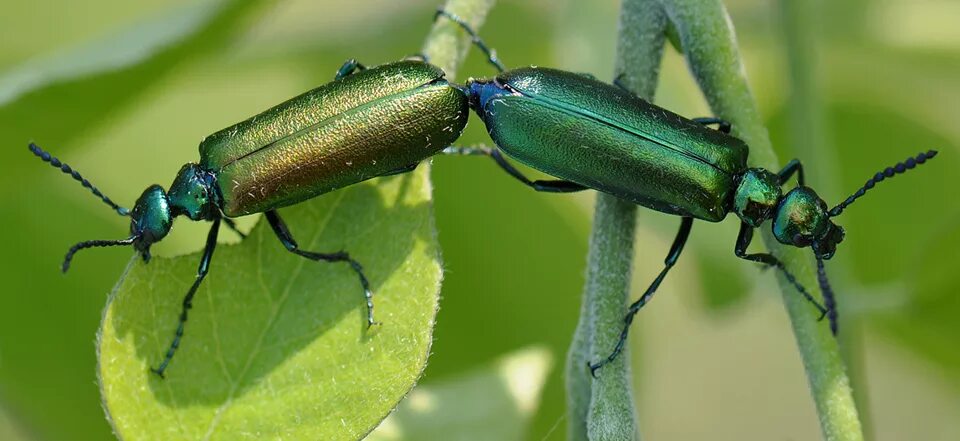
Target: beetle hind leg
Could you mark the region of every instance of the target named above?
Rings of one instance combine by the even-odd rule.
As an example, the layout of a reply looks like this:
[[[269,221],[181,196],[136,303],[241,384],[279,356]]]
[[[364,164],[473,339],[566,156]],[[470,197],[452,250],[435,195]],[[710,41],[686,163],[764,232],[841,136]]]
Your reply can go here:
[[[483,156],[487,156],[493,159],[497,165],[515,179],[539,192],[560,193],[566,193],[582,191],[590,188],[572,181],[562,180],[539,180],[533,181],[528,178],[506,160],[503,156],[499,149],[484,146],[475,147],[450,146],[441,151],[445,154],[452,155]]]
[[[301,250],[286,225],[275,210],[265,211],[265,215],[271,227],[278,238],[287,250],[302,257],[315,261],[334,262],[344,262],[348,263],[353,271],[357,274],[364,293],[367,311],[367,328],[379,323],[374,320],[374,312],[373,295],[369,281],[365,275],[361,264],[357,261],[350,257],[348,253],[342,251],[333,253],[323,253]]]
[[[598,362],[592,363],[588,363],[588,367],[592,376],[596,377],[596,371],[607,364],[615,360],[623,350],[628,336],[629,329],[635,316],[643,306],[651,300],[655,292],[669,271],[677,261],[689,236],[694,218],[684,217],[676,237],[664,262],[665,266],[653,282],[649,286],[641,297],[630,306],[624,320],[624,324],[615,348],[606,358]]]

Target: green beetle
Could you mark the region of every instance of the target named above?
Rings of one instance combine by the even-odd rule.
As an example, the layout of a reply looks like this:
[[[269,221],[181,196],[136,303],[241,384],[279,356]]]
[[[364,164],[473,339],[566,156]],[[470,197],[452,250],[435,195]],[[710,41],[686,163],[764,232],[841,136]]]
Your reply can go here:
[[[344,252],[323,253],[301,250],[276,210],[370,178],[410,171],[421,161],[439,152],[459,137],[469,116],[468,100],[463,91],[447,82],[441,69],[423,61],[406,60],[367,69],[352,59],[342,66],[333,81],[276,106],[260,114],[211,135],[200,144],[200,162],[183,165],[167,192],[159,184],[148,187],[136,202],[132,211],[115,204],[74,170],[32,143],[29,149],[37,156],[75,178],[120,214],[131,218],[130,236],[121,240],[96,240],[77,243],[67,253],[61,269],[66,272],[75,253],[83,248],[131,245],[148,261],[152,244],[163,239],[171,229],[173,219],[181,215],[196,221],[213,221],[197,274],[185,297],[175,336],[159,367],[151,369],[162,377],[181,341],[192,299],[209,268],[221,222],[236,230],[232,217],[262,212],[282,244],[292,253],[316,261],[347,262],[358,275],[366,301],[368,326],[374,324],[372,293],[360,264]]]
[[[734,249],[736,257],[778,268],[808,301],[830,320],[832,332],[837,333],[837,316],[833,294],[824,272],[823,261],[832,257],[845,232],[830,220],[878,182],[915,167],[936,155],[936,151],[926,152],[879,172],[843,203],[831,209],[805,182],[800,161],[794,160],[777,173],[747,166],[748,148],[744,142],[730,135],[730,124],[715,118],[687,119],[648,102],[615,85],[600,82],[590,76],[545,68],[532,67],[506,71],[489,80],[468,80],[471,107],[480,116],[497,147],[519,161],[561,180],[531,181],[506,162],[498,149],[450,147],[448,153],[489,155],[511,175],[539,191],[568,192],[594,188],[654,210],[683,217],[680,228],[666,259],[664,269],[639,299],[629,307],[619,341],[609,356],[600,362],[588,364],[592,374],[615,358],[622,350],[634,315],[648,302],[681,253],[695,219],[718,223],[731,211],[741,219],[741,228]],[[798,247],[811,247],[818,262],[818,277],[826,306],[819,304],[772,253],[747,253],[754,230],[767,220],[772,220],[773,233],[779,242]],[[796,173],[799,185],[784,195],[781,187]],[[720,130],[708,129],[706,124],[719,124]]]

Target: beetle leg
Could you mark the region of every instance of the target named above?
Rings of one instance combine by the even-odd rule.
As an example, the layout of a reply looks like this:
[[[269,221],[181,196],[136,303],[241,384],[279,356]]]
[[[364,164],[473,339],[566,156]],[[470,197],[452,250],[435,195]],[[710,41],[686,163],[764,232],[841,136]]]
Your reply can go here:
[[[300,250],[298,245],[283,221],[275,210],[265,211],[265,215],[271,227],[278,238],[288,251],[311,260],[317,261],[334,262],[347,262],[358,276],[365,297],[367,310],[367,322],[368,328],[379,323],[374,321],[373,310],[373,296],[368,279],[364,275],[361,264],[350,257],[348,253],[343,251],[332,253],[322,253]]]
[[[157,368],[151,368],[151,371],[164,378],[164,373],[167,368],[180,344],[181,339],[184,333],[185,324],[188,318],[188,312],[192,305],[192,300],[199,286],[207,274],[209,269],[209,265],[217,243],[217,239],[221,218],[214,219],[208,235],[204,252],[199,265],[196,278],[182,302],[182,308],[174,338],[168,349],[162,362]]]
[[[827,315],[828,310],[809,294],[807,290],[797,281],[794,275],[787,270],[781,261],[771,254],[767,253],[759,253],[747,254],[746,251],[752,239],[754,228],[743,221],[735,247],[735,253],[737,257],[769,266],[775,267],[783,273],[786,278],[803,296],[808,301],[821,312],[820,321]]]
[[[642,296],[630,306],[624,320],[624,324],[617,343],[613,351],[604,359],[596,363],[588,363],[588,367],[592,376],[596,377],[596,371],[605,365],[613,361],[623,350],[628,334],[630,326],[637,312],[650,300],[668,272],[674,265],[677,261],[689,236],[694,218],[688,217],[684,217],[682,221],[676,237],[664,262],[665,266],[654,281],[651,283]]]
[[[234,220],[233,219],[224,217],[222,219],[225,224],[229,228],[242,238],[244,239],[248,236],[239,230]]]
[[[732,128],[731,124],[727,121],[716,117],[698,117],[691,120],[700,124],[705,125],[718,124],[718,130],[725,134],[729,134]]]
[[[406,166],[387,172],[380,176],[389,176],[401,174],[411,172],[415,170],[418,166],[420,162],[416,162]]]
[[[540,180],[532,181],[524,175],[507,161],[503,156],[499,149],[482,146],[478,147],[449,146],[442,151],[444,154],[455,155],[482,155],[490,157],[506,172],[517,180],[539,192],[560,193],[567,193],[587,190],[590,188],[574,182],[563,180]]]
[[[358,71],[366,70],[366,67],[355,59],[349,59],[338,69],[334,79],[337,80],[350,75]]]
[[[417,52],[419,53],[404,58],[404,60],[412,60],[421,61],[425,63],[429,63],[429,58],[426,54],[422,52]]]
[[[472,43],[482,52],[487,56],[488,62],[492,65],[501,73],[506,70],[496,54],[496,51],[485,44],[485,43],[471,26],[458,16],[445,10],[441,7],[435,12],[434,21],[442,16],[458,24],[471,38]]]
[[[626,75],[625,73],[621,73],[617,75],[613,81],[613,84],[619,88],[629,93],[634,94],[623,82],[623,78],[624,79]]]
[[[792,159],[778,174],[780,185],[782,185],[795,173],[797,174],[797,178],[799,186],[805,186],[804,172],[803,171],[802,165],[798,159]]]

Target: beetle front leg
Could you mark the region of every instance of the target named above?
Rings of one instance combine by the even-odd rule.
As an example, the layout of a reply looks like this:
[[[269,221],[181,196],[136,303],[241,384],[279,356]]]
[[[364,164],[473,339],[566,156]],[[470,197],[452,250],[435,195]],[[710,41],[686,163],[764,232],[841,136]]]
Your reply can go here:
[[[588,367],[592,376],[596,377],[596,371],[605,365],[615,360],[618,355],[622,352],[628,336],[629,329],[635,316],[644,305],[649,302],[668,272],[674,265],[677,261],[689,236],[694,218],[688,217],[684,217],[676,237],[664,262],[665,266],[654,281],[651,283],[642,296],[629,307],[627,314],[624,319],[624,325],[615,348],[605,359],[595,363],[588,363]]]
[[[350,257],[348,253],[342,251],[334,253],[322,253],[300,250],[298,244],[294,239],[283,221],[275,210],[265,211],[265,215],[271,227],[278,238],[288,251],[311,260],[317,261],[334,262],[348,262],[351,268],[358,276],[363,289],[366,302],[367,312],[367,322],[368,328],[376,324],[373,314],[373,296],[369,282],[362,270],[362,266],[355,260]]]
[[[205,249],[198,268],[197,275],[194,282],[182,302],[182,308],[174,338],[161,364],[156,368],[151,368],[151,371],[164,378],[164,373],[167,368],[180,344],[181,339],[184,333],[185,324],[188,318],[188,312],[192,305],[192,300],[199,286],[207,274],[209,269],[209,265],[217,243],[217,239],[221,218],[213,219],[213,224],[208,234]]]
[[[805,182],[803,168],[801,162],[797,159],[792,159],[778,174],[780,186],[782,185],[795,173],[797,174],[797,178],[799,186],[805,186]]]
[[[771,254],[767,253],[758,253],[748,254],[746,251],[749,245],[752,240],[754,228],[743,221],[735,247],[735,255],[740,258],[770,266],[775,267],[783,273],[786,278],[803,296],[808,301],[816,307],[822,313],[818,320],[822,320],[827,314],[828,310],[815,299],[808,292],[796,279],[794,275],[787,270],[781,261]]]
[[[480,155],[487,156],[493,159],[497,164],[501,168],[517,180],[539,192],[564,193],[576,192],[589,189],[590,188],[570,181],[562,180],[540,180],[532,181],[524,175],[507,161],[503,156],[499,149],[487,147],[471,147],[451,146],[444,149],[442,153],[450,155]]]
[[[349,59],[338,69],[334,79],[337,80],[350,75],[358,71],[366,70],[367,68],[362,64],[355,59]]]

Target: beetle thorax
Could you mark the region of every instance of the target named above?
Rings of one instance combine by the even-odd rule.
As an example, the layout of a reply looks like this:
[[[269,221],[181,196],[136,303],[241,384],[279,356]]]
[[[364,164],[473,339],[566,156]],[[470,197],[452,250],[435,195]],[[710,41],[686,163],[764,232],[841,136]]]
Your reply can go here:
[[[782,195],[778,176],[766,170],[758,168],[750,168],[742,175],[735,193],[733,208],[738,217],[746,223],[753,227],[758,227],[766,220],[772,217]]]
[[[193,220],[211,220],[219,216],[219,211],[217,207],[217,195],[215,189],[215,181],[212,175],[204,170],[197,164],[187,164],[182,167],[167,193],[173,215],[184,215]]]

